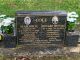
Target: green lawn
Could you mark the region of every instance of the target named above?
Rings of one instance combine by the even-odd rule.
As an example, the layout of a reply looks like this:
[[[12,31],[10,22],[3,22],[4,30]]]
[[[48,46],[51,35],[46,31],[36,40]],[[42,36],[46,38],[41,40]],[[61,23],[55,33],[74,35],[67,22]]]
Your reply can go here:
[[[66,10],[67,12],[70,11],[76,11],[80,16],[80,9],[79,11],[80,7],[80,0],[0,0],[0,13],[2,13],[10,16],[14,16],[16,11],[19,10],[24,10],[33,11],[31,10],[38,11],[42,11],[40,10],[44,11],[49,10],[47,11],[60,10]]]

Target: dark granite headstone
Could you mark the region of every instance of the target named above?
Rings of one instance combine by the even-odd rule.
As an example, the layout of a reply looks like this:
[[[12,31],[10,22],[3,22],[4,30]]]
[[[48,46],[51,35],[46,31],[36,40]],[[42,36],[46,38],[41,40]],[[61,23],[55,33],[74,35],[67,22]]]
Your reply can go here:
[[[16,25],[17,29],[17,34],[18,44],[35,46],[47,46],[45,47],[50,46],[60,46],[64,44],[64,42],[66,34],[66,19],[67,15],[66,12],[60,11],[45,11],[47,12],[43,11],[18,11],[16,14],[16,23],[17,27]]]

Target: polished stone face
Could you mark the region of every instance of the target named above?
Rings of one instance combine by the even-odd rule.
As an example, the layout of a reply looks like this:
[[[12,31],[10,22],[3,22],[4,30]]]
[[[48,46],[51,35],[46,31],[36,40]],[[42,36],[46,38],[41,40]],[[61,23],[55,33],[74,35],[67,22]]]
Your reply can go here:
[[[21,16],[17,16],[16,18],[17,28],[17,33],[19,44],[32,45],[38,45],[36,46],[41,45],[57,45],[61,44],[62,45],[65,39],[65,35],[66,21],[66,16],[58,15],[57,13],[57,16],[53,15],[50,16],[46,15],[42,16],[44,15],[27,15],[25,17],[23,13]],[[27,16],[29,19],[28,18],[26,23],[29,22],[29,24],[25,24],[24,20],[26,17]]]

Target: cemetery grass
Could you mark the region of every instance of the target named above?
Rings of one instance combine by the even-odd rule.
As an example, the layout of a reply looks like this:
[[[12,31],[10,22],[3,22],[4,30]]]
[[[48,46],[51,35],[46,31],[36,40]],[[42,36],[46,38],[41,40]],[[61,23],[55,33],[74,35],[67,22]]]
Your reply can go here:
[[[0,13],[2,14],[6,14],[8,16],[15,16],[15,12],[19,10],[23,10],[32,11],[48,11],[61,10],[59,11],[63,10],[68,11],[66,12],[71,11],[76,11],[80,16],[80,9],[79,11],[80,7],[80,2],[79,4],[80,0],[0,0]],[[80,18],[80,17],[79,16],[79,18]]]

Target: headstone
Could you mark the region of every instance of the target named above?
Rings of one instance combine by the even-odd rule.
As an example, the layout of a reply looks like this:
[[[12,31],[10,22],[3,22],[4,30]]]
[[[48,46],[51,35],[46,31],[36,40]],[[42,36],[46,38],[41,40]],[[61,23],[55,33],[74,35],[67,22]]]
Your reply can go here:
[[[61,46],[65,43],[64,42],[66,34],[66,22],[67,18],[66,20],[67,15],[66,12],[60,11],[45,11],[47,12],[41,11],[18,11],[16,14],[16,23],[17,27],[16,25],[17,29],[17,32],[18,44],[32,46],[39,46],[37,47],[43,46],[41,47],[46,46],[44,47],[51,46]]]

